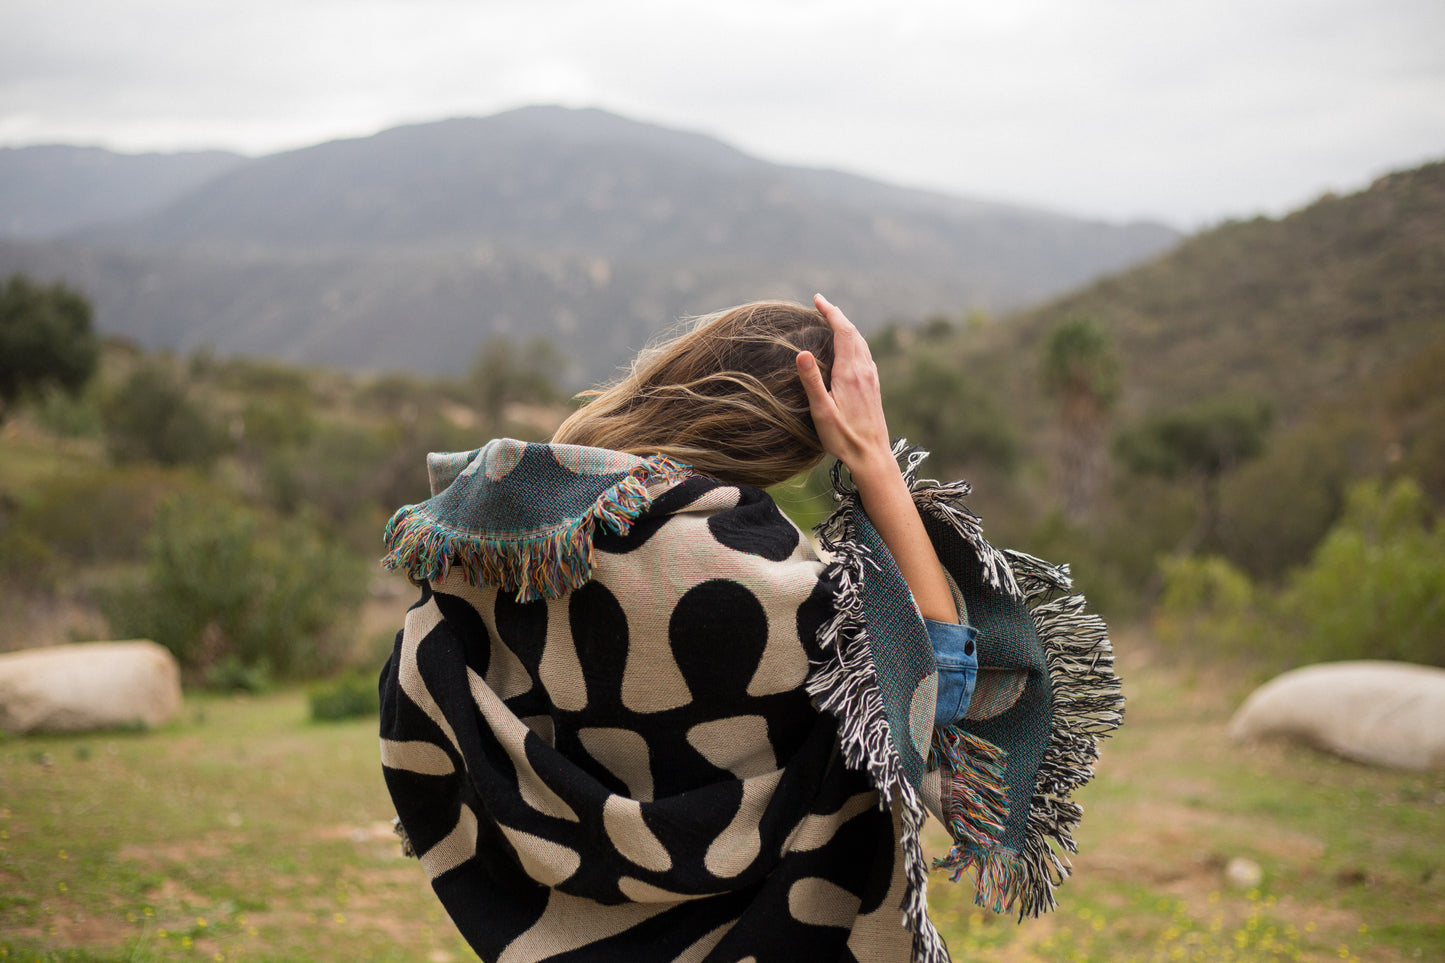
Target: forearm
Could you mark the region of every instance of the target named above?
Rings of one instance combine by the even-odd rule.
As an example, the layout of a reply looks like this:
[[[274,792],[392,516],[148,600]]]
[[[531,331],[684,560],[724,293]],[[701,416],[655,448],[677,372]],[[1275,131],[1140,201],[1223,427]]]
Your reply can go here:
[[[898,566],[923,616],[936,622],[958,622],[958,614],[948,580],[930,542],[892,450],[883,409],[877,368],[860,333],[842,312],[818,294],[814,304],[832,327],[834,356],[830,387],[825,385],[816,360],[808,350],[797,356],[798,372],[809,398],[810,410],[823,448],[848,466],[866,512]]]

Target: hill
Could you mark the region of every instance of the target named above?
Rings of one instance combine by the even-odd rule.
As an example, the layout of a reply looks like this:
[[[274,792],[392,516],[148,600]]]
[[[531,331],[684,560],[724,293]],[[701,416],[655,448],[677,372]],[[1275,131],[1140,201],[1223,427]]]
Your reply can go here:
[[[56,238],[76,230],[144,214],[173,201],[203,183],[247,161],[240,155],[219,151],[166,154],[121,154],[99,148],[54,145],[0,149],[0,236],[31,239]]]
[[[1080,291],[1014,317],[1008,340],[1021,344],[1038,337],[1065,317],[1094,317],[1112,333],[1126,362],[1126,411],[1194,401],[1223,391],[1266,397],[1289,420],[1306,414],[1324,402],[1349,397],[1361,401],[1380,395],[1392,372],[1445,336],[1445,166],[1444,162],[1386,175],[1364,191],[1344,197],[1331,195],[1283,218],[1228,223],[1192,238],[1158,260],[1097,282]]]
[[[490,334],[541,335],[559,342],[582,378],[603,375],[674,318],[760,297],[803,297],[826,288],[864,320],[1017,308],[1157,253],[1179,237],[1159,224],[1111,225],[893,187],[835,172],[792,168],[757,160],[713,139],[634,122],[601,111],[529,108],[489,117],[415,125],[256,159],[236,166],[169,203],[127,221],[75,231],[61,243],[0,244],[0,270],[66,277],[95,298],[101,328],[158,347],[213,349],[351,367],[457,371]]]
[[[1111,437],[1162,413],[1239,398],[1263,402],[1275,416],[1263,456],[1230,470],[1218,492],[1220,525],[1205,547],[1258,576],[1276,579],[1304,560],[1341,513],[1351,484],[1365,477],[1413,477],[1436,507],[1445,506],[1445,162],[1383,176],[1367,190],[1348,196],[1326,196],[1287,217],[1227,223],[1189,239],[1163,256],[998,323],[940,335],[898,333],[903,347],[887,363],[884,382],[898,392],[925,390],[935,370],[972,373],[954,406],[984,420],[982,438],[1013,437],[1029,470],[1007,473],[985,462],[982,447],[940,452],[945,469],[981,477],[1001,498],[992,515],[1012,540],[1105,567],[1123,565],[1118,581],[1139,587],[1151,578],[1155,559],[1181,546],[1199,516],[1202,478],[1190,472],[1173,481],[1132,477],[1121,463],[1112,465],[1088,516],[1065,524],[1055,512],[1069,479],[1060,473],[1059,450],[1066,446],[1051,402],[1039,384],[1043,349],[1054,329],[1070,319],[1089,319],[1111,341],[1119,362],[1121,392],[1097,446],[1107,464]]]

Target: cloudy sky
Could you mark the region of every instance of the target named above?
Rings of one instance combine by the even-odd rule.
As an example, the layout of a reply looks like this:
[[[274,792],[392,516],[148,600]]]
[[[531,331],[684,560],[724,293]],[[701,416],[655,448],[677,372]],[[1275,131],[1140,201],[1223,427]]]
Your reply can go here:
[[[1438,0],[730,0],[138,0],[0,0],[0,147],[44,143],[94,144],[127,151],[218,147],[260,154],[372,132],[400,123],[488,113],[533,103],[596,106],[642,120],[711,134],[765,159],[850,170],[894,182],[1110,219],[1155,218],[1186,229],[1258,213],[1283,213],[1329,190],[1356,190],[1381,173],[1445,157],[1445,2]]]

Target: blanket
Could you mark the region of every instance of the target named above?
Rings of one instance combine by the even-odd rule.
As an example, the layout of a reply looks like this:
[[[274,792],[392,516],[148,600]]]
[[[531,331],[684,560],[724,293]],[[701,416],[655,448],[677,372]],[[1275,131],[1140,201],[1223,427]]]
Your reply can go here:
[[[926,869],[917,835],[931,804],[956,841],[944,865],[977,871],[977,899],[994,908],[1046,909],[1066,866],[1048,842],[1067,847],[1076,811],[1062,798],[1092,770],[1092,738],[1076,730],[1056,739],[1070,687],[1048,684],[1051,669],[1077,670],[1080,660],[1051,665],[1043,635],[1024,631],[1026,655],[1003,663],[1027,679],[985,719],[931,732],[935,680],[922,621],[855,499],[840,480],[840,507],[822,533],[827,563],[763,491],[724,484],[666,459],[502,440],[477,451],[429,458],[433,499],[400,510],[387,527],[388,566],[405,570],[422,589],[381,678],[383,770],[403,832],[460,931],[484,960],[947,960],[947,952],[926,914]],[[919,486],[920,507],[975,620],[1004,639],[1010,618],[1032,626],[1031,589],[1062,590],[1059,572],[993,552],[959,502],[961,488]],[[1106,639],[1089,624],[1089,684],[1096,697],[1110,687]],[[1023,730],[1024,766],[1014,767],[1004,746]],[[1094,718],[1103,730],[1116,702]]]

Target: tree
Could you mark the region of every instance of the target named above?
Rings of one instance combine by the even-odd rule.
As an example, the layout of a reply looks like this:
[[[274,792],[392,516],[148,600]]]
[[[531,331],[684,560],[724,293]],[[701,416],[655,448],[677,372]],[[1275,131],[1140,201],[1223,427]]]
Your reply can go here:
[[[1273,417],[1269,404],[1256,398],[1217,398],[1196,405],[1150,415],[1116,439],[1115,452],[1120,461],[1133,472],[1167,478],[1189,477],[1197,484],[1200,507],[1195,526],[1181,547],[1180,554],[1190,554],[1217,536],[1219,525],[1219,491],[1221,478],[1235,467],[1263,452]]]
[[[555,404],[562,398],[556,379],[562,363],[554,345],[544,338],[533,338],[520,347],[504,335],[492,335],[476,355],[469,380],[482,415],[490,431],[501,430],[508,406],[514,404]]]
[[[1103,431],[1120,389],[1119,360],[1111,339],[1095,321],[1086,317],[1077,317],[1066,321],[1053,330],[1045,346],[1041,367],[1041,381],[1045,393],[1057,402],[1060,435],[1057,447],[1063,478],[1066,514],[1076,521],[1086,514],[1099,484],[1103,466]]]
[[[99,345],[92,328],[92,307],[82,294],[60,282],[40,286],[21,274],[11,276],[0,288],[0,421],[4,420],[11,406],[27,393],[53,386],[72,394],[78,393],[90,379],[98,363]]]
[[[918,354],[907,369],[884,382],[885,402],[890,430],[929,450],[936,460],[935,467],[987,464],[1005,474],[1013,470],[1018,460],[1019,438],[998,403],[977,380],[968,378],[960,365],[950,364],[931,354]]]

